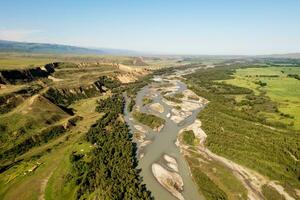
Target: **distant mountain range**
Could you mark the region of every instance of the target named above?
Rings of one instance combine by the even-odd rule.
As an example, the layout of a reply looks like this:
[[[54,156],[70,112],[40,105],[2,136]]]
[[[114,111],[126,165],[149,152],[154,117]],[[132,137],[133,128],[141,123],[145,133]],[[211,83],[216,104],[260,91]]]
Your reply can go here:
[[[41,43],[19,42],[12,41],[0,40],[0,52],[10,52],[29,53],[33,53],[60,54],[81,54],[102,55],[139,55],[140,53],[134,51],[117,49],[99,48],[99,49],[79,47],[75,46],[67,45],[55,44]]]
[[[300,53],[289,53],[287,54],[273,54],[262,56],[263,57],[278,58],[285,58],[296,59],[300,59]]]
[[[59,54],[74,54],[83,55],[81,54],[88,55],[118,55],[131,56],[152,55],[148,53],[144,53],[130,50],[115,49],[103,48],[91,48],[81,47],[69,45],[54,44],[44,43],[19,42],[14,41],[0,40],[0,52],[15,52],[24,53]],[[243,58],[248,57],[272,58],[281,58],[300,59],[300,53],[290,53],[288,54],[273,54],[267,55],[247,56],[237,56]],[[207,57],[211,57],[212,56],[229,58],[234,57],[234,59],[237,55],[228,56],[215,55],[211,55]],[[205,56],[203,55],[199,55],[200,57]]]

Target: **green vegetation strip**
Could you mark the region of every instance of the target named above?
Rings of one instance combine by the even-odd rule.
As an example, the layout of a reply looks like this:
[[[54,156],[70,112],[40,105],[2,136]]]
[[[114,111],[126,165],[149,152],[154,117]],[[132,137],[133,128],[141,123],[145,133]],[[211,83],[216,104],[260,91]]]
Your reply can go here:
[[[139,175],[139,170],[136,169],[137,163],[134,156],[134,147],[132,143],[130,134],[127,126],[120,117],[123,112],[123,97],[120,95],[114,95],[100,103],[97,109],[100,112],[105,112],[105,115],[93,125],[87,134],[86,140],[96,147],[87,155],[79,153],[73,153],[71,156],[72,172],[68,177],[67,181],[72,181],[77,186],[76,193],[76,199],[84,199],[92,197],[99,199],[151,199],[151,194],[141,182],[142,181]]]
[[[195,167],[191,167],[191,171],[193,175],[193,177],[196,183],[199,187],[201,191],[207,200],[214,200],[218,199],[219,200],[224,200],[228,199],[227,195],[210,179],[207,175],[200,170],[199,170]],[[191,161],[189,158],[188,160],[189,164]]]
[[[151,114],[141,113],[143,112],[134,111],[133,114],[134,119],[143,124],[150,127],[150,128],[154,129],[159,127],[165,123],[165,120],[161,118]]]
[[[184,143],[188,145],[193,145],[195,140],[195,136],[193,131],[191,130],[187,131],[184,131],[182,134]]]
[[[236,68],[223,66],[223,67],[208,69],[202,69],[192,74],[186,76],[188,85],[196,94],[209,100],[210,102],[206,108],[200,112],[199,117],[202,122],[202,127],[208,136],[206,143],[207,147],[215,153],[255,170],[262,174],[279,181],[286,187],[300,188],[300,163],[296,160],[300,160],[300,133],[289,129],[284,129],[285,127],[280,124],[269,124],[265,119],[257,114],[258,110],[268,112],[276,112],[276,104],[262,94],[260,96],[254,95],[253,91],[248,89],[229,85],[216,80],[230,79]],[[235,95],[248,95],[249,105],[244,107],[236,102]]]
[[[276,113],[263,113],[269,122],[275,121],[279,121],[289,127],[300,130],[300,109],[299,105],[300,103],[299,99],[300,95],[300,82],[297,78],[299,78],[300,74],[300,67],[295,67],[279,66],[277,67],[251,68],[237,69],[232,78],[225,81],[226,83],[234,85],[248,88],[252,90],[257,94],[264,94],[268,97],[278,105],[278,109]]]
[[[143,100],[143,106],[147,105],[152,103],[154,101],[152,99],[148,97],[144,97]]]
[[[278,191],[273,188],[267,185],[263,185],[262,188],[262,192],[266,199],[267,200],[285,200],[284,196],[283,196],[277,192]]]

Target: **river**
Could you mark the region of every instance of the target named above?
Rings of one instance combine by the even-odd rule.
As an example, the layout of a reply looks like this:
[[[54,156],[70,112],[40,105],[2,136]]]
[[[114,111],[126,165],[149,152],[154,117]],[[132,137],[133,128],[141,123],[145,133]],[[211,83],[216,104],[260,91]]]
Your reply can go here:
[[[165,125],[160,132],[154,131],[148,127],[141,124],[134,120],[129,112],[125,111],[125,119],[129,126],[133,134],[142,130],[136,126],[142,127],[145,133],[143,140],[136,140],[138,147],[139,168],[142,169],[141,174],[143,181],[151,192],[155,199],[162,200],[174,200],[178,199],[193,200],[201,200],[205,199],[202,194],[198,191],[196,184],[194,183],[187,163],[176,144],[179,132],[195,122],[197,115],[204,107],[209,102],[201,101],[201,97],[198,101],[188,97],[192,97],[193,92],[187,89],[187,86],[181,81],[182,75],[191,73],[198,68],[176,71],[170,75],[154,76],[154,81],[139,91],[135,100],[137,105],[133,108],[143,112],[157,115],[165,120]],[[296,200],[290,194],[285,191],[282,185],[275,181],[271,180],[252,170],[238,164],[228,159],[215,154],[204,146],[206,135],[203,139],[202,144],[195,148],[198,153],[206,155],[210,159],[219,162],[225,167],[232,171],[233,175],[244,185],[248,192],[247,198],[253,200],[264,199],[263,195],[261,191],[261,187],[266,184],[274,189],[287,200]],[[153,175],[153,164],[160,166],[167,171],[180,176],[182,178],[183,188],[179,187],[175,187],[175,192],[165,186],[161,185],[162,181]],[[173,95],[180,92],[184,97],[179,109],[176,104],[166,100],[166,95]],[[143,99],[145,96],[149,97],[153,100],[152,104],[159,104],[163,110],[161,113],[156,109],[148,105],[143,105]],[[176,160],[178,169],[170,167],[166,161],[165,155],[170,156]],[[128,106],[128,102],[126,102],[126,107]],[[184,113],[181,116],[180,112]],[[177,176],[171,176],[172,178]]]
[[[165,125],[159,133],[146,126],[143,125],[137,122],[132,118],[131,113],[125,112],[125,119],[133,133],[137,132],[136,125],[142,126],[146,131],[144,140],[150,142],[145,146],[141,145],[141,143],[137,142],[138,145],[139,163],[138,167],[142,169],[141,174],[143,181],[152,193],[155,199],[162,200],[174,200],[178,199],[174,196],[159,183],[152,173],[152,163],[158,163],[163,165],[164,161],[163,156],[166,154],[176,159],[178,166],[178,173],[181,177],[184,185],[181,193],[184,199],[189,200],[194,200],[205,199],[198,191],[197,187],[191,177],[188,165],[181,153],[179,149],[175,144],[179,131],[194,122],[201,108],[199,108],[192,110],[191,114],[180,123],[176,123],[167,116],[172,111],[173,106],[166,104],[161,93],[163,87],[165,82],[172,81],[173,85],[173,93],[180,93],[187,90],[187,86],[178,79],[174,79],[174,77],[178,77],[191,71],[190,69],[186,71],[178,71],[171,75],[165,76],[156,76],[154,82],[143,88],[138,93],[136,99],[136,105],[140,110],[142,112],[154,114],[166,120]],[[157,112],[149,108],[149,105],[143,105],[143,98],[146,96],[150,97],[153,101],[153,103],[158,103],[163,106],[164,110],[162,113]],[[171,87],[165,84],[165,89]]]

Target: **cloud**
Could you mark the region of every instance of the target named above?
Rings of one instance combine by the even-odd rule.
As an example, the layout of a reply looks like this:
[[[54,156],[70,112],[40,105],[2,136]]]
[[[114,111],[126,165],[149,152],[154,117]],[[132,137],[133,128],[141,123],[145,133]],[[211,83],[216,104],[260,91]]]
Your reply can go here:
[[[37,30],[22,30],[4,29],[0,29],[0,39],[4,40],[21,41],[27,41],[32,39],[34,35],[38,34],[39,33],[43,31]]]

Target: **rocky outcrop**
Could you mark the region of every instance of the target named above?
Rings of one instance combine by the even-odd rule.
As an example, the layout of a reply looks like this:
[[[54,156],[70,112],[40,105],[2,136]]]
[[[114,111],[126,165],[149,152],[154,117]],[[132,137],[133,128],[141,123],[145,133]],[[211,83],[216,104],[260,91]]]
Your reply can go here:
[[[137,81],[139,78],[144,76],[148,74],[149,72],[149,70],[145,68],[140,68],[132,66],[129,66],[121,64],[117,64],[117,68],[123,72],[116,77],[123,83],[128,83]]]

